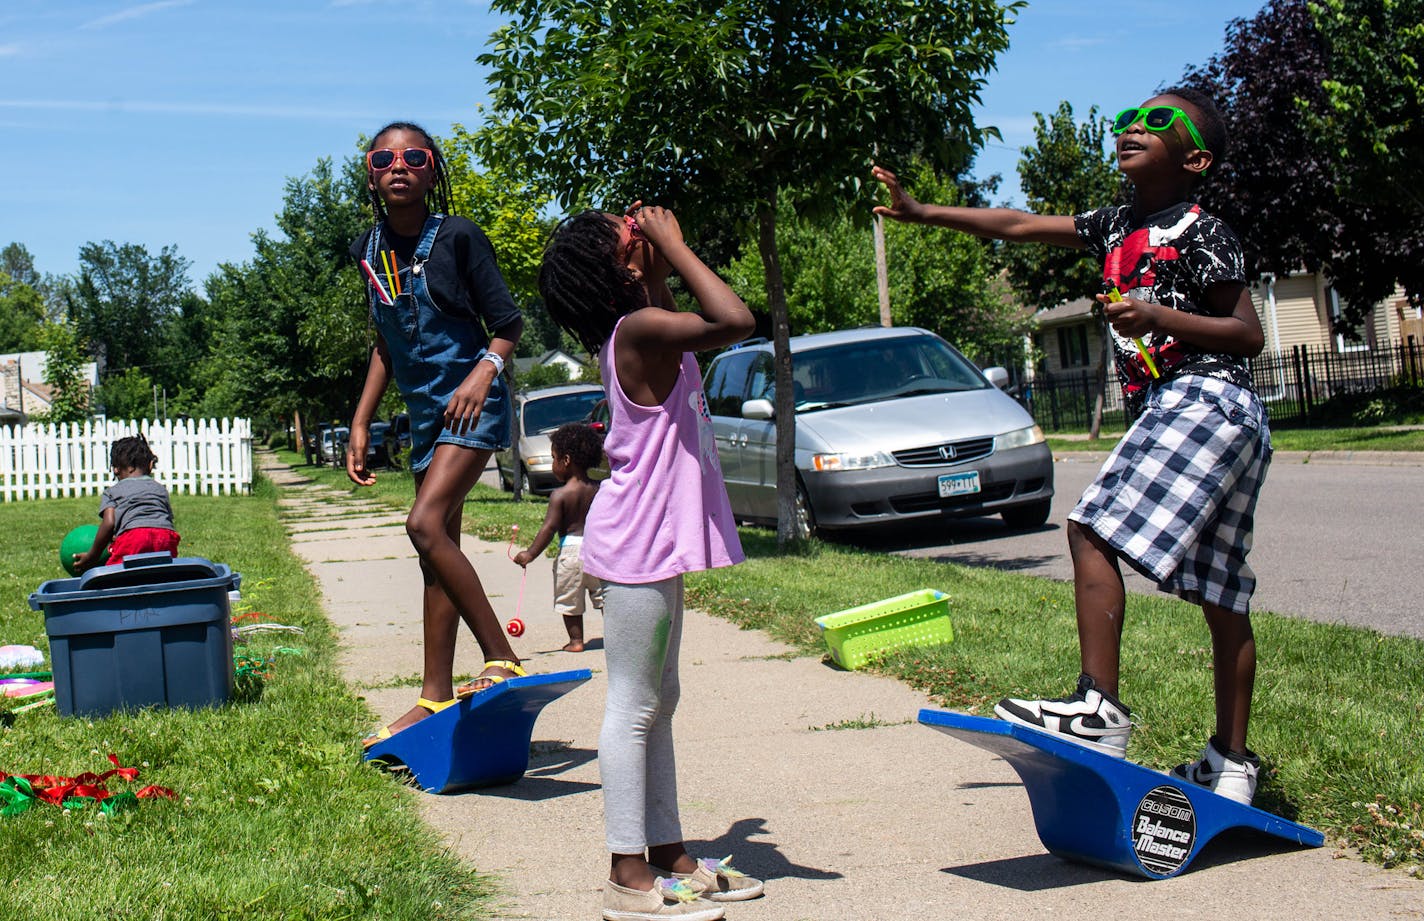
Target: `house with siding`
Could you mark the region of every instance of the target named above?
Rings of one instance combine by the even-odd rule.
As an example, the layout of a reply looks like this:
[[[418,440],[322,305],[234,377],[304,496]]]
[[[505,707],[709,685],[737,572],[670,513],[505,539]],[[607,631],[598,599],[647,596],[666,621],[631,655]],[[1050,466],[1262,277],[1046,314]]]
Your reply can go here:
[[[1410,307],[1401,288],[1374,307],[1359,329],[1358,341],[1334,331],[1333,321],[1342,314],[1339,296],[1319,272],[1286,276],[1265,276],[1250,290],[1265,335],[1265,352],[1289,353],[1293,346],[1306,346],[1344,353],[1386,349],[1412,336],[1418,344],[1424,345],[1424,321],[1418,308]],[[1092,372],[1100,360],[1103,343],[1101,324],[1091,314],[1093,299],[1082,298],[1041,310],[1035,315],[1036,327],[1032,340],[1039,359],[1034,370],[1036,374],[1060,375]]]

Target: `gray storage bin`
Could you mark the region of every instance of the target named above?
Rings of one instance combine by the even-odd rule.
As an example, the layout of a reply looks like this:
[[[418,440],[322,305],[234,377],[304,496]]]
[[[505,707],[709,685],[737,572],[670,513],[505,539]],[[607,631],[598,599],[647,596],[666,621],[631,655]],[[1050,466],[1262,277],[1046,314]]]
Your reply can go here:
[[[80,577],[47,581],[28,597],[32,610],[43,610],[50,645],[57,709],[63,715],[102,715],[117,709],[158,705],[196,707],[225,703],[232,696],[233,665],[228,592],[238,590],[241,577],[227,566],[192,557],[175,558],[163,552],[128,556],[121,564],[96,568]]]

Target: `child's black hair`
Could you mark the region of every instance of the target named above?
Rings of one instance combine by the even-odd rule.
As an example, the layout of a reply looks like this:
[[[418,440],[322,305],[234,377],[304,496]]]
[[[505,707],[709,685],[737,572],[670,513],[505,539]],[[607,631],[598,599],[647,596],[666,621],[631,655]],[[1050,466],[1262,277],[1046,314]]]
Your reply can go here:
[[[646,294],[636,278],[619,257],[619,234],[615,224],[599,211],[588,210],[568,217],[555,228],[545,250],[539,276],[539,289],[549,315],[557,324],[576,338],[592,355],[596,355],[606,342],[620,317],[647,305]]]
[[[418,133],[424,137],[426,146],[431,150],[434,181],[426,194],[426,204],[432,213],[450,214],[451,190],[446,162],[433,137],[422,127],[414,123],[398,121],[385,125],[373,135],[366,149],[367,154],[376,148],[377,141],[382,134],[394,130],[402,130]],[[378,191],[372,187],[368,193],[377,225],[386,220],[386,211]]]
[[[1206,147],[1214,155],[1209,173],[1215,174],[1218,168],[1227,158],[1229,146],[1229,138],[1225,121],[1212,99],[1204,93],[1192,87],[1177,86],[1160,91],[1159,95],[1170,95],[1175,96],[1191,104],[1201,116],[1200,120],[1193,119]]]
[[[590,425],[580,422],[561,424],[550,436],[551,449],[554,454],[569,457],[574,465],[586,471],[599,465],[603,455],[602,440],[598,434]]]
[[[153,453],[145,437],[141,434],[119,438],[111,447],[111,466],[116,469],[136,469],[150,473],[158,457]]]

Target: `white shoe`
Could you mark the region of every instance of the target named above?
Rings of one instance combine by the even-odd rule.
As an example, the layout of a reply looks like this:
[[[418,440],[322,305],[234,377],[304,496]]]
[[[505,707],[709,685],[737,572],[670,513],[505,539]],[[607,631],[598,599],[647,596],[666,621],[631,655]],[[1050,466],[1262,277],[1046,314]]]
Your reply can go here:
[[[1208,742],[1200,758],[1195,761],[1178,765],[1171,772],[1175,777],[1198,785],[1234,801],[1247,805],[1251,804],[1257,784],[1259,769],[1259,757],[1248,750],[1242,755],[1225,752],[1220,748],[1217,738],[1213,736]]]
[[[1129,710],[1113,696],[1098,689],[1090,676],[1084,674],[1079,677],[1076,693],[1062,699],[1032,700],[1004,698],[995,708],[995,713],[1002,719],[1048,732],[1064,739],[1119,759],[1124,758],[1131,727]]]
[[[665,919],[678,919],[682,921],[718,921],[726,916],[724,908],[699,897],[698,892],[690,887],[686,881],[658,877],[651,890],[645,891],[620,886],[609,880],[604,882],[602,918],[606,921],[661,921]]]

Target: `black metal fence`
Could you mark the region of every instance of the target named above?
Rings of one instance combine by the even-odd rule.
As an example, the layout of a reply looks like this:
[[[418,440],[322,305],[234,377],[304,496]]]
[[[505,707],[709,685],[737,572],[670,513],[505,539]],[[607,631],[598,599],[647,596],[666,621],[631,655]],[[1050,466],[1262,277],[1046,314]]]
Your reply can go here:
[[[1248,363],[1259,394],[1267,404],[1274,424],[1310,425],[1324,403],[1340,395],[1376,392],[1401,385],[1418,386],[1424,383],[1424,346],[1412,336],[1383,348],[1343,352],[1320,346],[1294,346],[1288,351],[1265,353]],[[1092,370],[1055,374],[1041,373],[1019,385],[1017,396],[1046,431],[1085,431],[1091,425],[1098,388]],[[1123,430],[1127,423],[1116,381],[1108,382],[1103,419],[1103,430]]]

